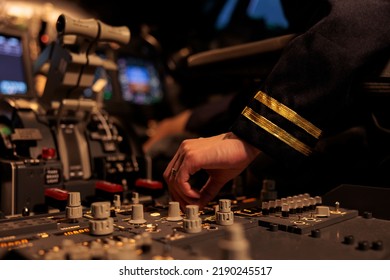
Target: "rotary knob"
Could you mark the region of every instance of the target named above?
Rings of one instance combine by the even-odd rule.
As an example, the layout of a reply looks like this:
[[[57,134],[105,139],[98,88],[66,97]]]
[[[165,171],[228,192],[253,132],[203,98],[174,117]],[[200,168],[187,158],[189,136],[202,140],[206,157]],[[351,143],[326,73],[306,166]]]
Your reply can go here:
[[[196,233],[201,231],[201,227],[202,221],[198,214],[199,210],[199,206],[197,205],[187,205],[186,208],[186,217],[183,221],[183,227],[186,232],[191,233]]]
[[[216,223],[220,225],[232,225],[234,221],[234,216],[232,211],[231,210],[231,200],[227,199],[220,199],[219,202],[219,209],[216,213]]]
[[[94,235],[107,235],[113,233],[114,230],[113,225],[113,218],[110,217],[110,202],[95,202],[91,204],[91,211],[93,218],[93,219],[89,221],[90,234]]]

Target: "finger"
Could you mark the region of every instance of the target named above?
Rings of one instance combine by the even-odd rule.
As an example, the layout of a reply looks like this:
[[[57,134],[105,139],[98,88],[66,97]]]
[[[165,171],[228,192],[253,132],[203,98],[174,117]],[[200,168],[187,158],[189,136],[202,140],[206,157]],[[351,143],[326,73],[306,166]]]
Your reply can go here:
[[[179,152],[178,150],[172,159],[168,164],[163,174],[163,176],[165,180],[168,184],[172,177],[172,168],[174,168],[176,162],[179,156]]]
[[[177,192],[178,188],[173,188],[170,192],[172,200],[175,201],[179,202],[180,205],[182,210],[185,209],[185,206],[191,204],[197,204],[199,203],[199,199],[195,199],[187,196],[182,193],[183,192],[178,191]]]
[[[191,185],[188,181],[189,177],[190,177],[186,168],[185,165],[182,165],[177,172],[174,179],[172,174],[171,177],[169,186],[169,190],[172,196],[172,198],[179,202],[183,206],[190,204],[198,204],[199,202],[200,195],[198,191],[193,189]]]
[[[181,186],[180,184],[179,187],[181,194],[183,194],[183,196],[188,197],[190,199],[199,199],[200,197],[200,192],[192,188],[190,184],[188,182],[184,182]]]
[[[182,194],[183,196],[191,198],[198,199],[200,196],[198,191],[192,188],[191,184],[189,182],[191,175],[194,172],[191,167],[190,167],[192,163],[191,162],[189,163],[184,160],[184,156],[180,156],[174,168],[173,169],[176,178],[172,178],[174,183],[173,185],[176,186],[176,190]]]
[[[178,172],[182,164],[183,160],[184,157],[182,153],[180,153],[180,148],[175,155],[175,156],[172,160],[172,165],[170,173],[170,179],[176,179],[176,175]]]
[[[184,201],[189,203],[190,202],[195,199],[199,199],[200,195],[198,191],[193,189],[191,185],[188,181],[189,176],[188,174],[183,176],[185,172],[184,168],[180,168],[177,172],[175,176],[176,176],[176,178],[172,178],[169,182],[169,190],[175,198],[179,198]],[[170,176],[173,177],[173,175]]]
[[[206,205],[216,197],[220,190],[223,186],[224,185],[216,182],[211,179],[209,179],[202,188],[199,193],[200,195],[200,204],[202,205]]]

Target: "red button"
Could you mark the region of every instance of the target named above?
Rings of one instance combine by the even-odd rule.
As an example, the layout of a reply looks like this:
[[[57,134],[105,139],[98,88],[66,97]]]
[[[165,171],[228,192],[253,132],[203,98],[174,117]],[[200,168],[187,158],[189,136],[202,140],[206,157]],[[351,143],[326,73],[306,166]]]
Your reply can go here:
[[[98,189],[111,193],[119,193],[124,191],[122,190],[124,190],[122,185],[112,183],[105,181],[97,181],[95,185],[96,189]]]
[[[145,179],[139,178],[141,179],[137,179],[135,183],[136,186],[139,187],[147,189],[156,190],[161,190],[163,189],[163,185],[162,182],[153,180]]]
[[[56,154],[56,150],[53,148],[49,148],[45,147],[43,148],[42,149],[42,159],[46,160],[55,158]]]
[[[62,189],[56,188],[48,188],[44,190],[44,195],[47,197],[54,198],[52,199],[58,200],[65,201],[68,199],[68,195],[69,195],[68,191]]]

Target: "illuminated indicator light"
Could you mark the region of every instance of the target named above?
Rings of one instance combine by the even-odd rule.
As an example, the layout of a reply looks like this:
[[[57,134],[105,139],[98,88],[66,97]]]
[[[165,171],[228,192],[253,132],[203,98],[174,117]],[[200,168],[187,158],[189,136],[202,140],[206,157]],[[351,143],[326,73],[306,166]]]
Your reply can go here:
[[[157,217],[161,215],[160,213],[156,212],[155,213],[151,213],[150,216],[155,217]]]
[[[249,199],[245,199],[244,198],[243,203],[248,203],[257,201],[256,200],[256,198],[247,198]],[[233,201],[233,204],[237,204],[237,201]]]
[[[47,34],[43,34],[40,38],[42,43],[47,44],[49,41],[49,36]]]
[[[307,224],[303,221],[293,221],[294,224],[299,225],[305,225]]]
[[[81,230],[77,230],[66,232],[65,231],[64,236],[67,236],[80,234],[89,232],[89,229],[79,229]]]
[[[29,243],[28,239],[23,239],[21,240],[5,242],[0,243],[0,248],[6,248],[19,246],[24,245]]]
[[[13,133],[12,132],[10,128],[5,126],[2,126],[0,129],[0,134],[4,135],[9,136]]]

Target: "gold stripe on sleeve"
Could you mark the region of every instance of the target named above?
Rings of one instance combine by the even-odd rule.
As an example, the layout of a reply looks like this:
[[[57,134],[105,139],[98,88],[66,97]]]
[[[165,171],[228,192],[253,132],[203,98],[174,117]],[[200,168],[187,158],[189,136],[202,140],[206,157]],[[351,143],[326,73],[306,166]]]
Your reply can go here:
[[[242,114],[254,123],[276,137],[288,145],[304,155],[309,156],[312,152],[311,148],[300,141],[267,119],[257,113],[250,108],[249,107],[245,107]]]
[[[297,114],[297,113],[268,95],[261,91],[259,91],[254,98],[277,113],[290,121],[307,132],[314,137],[318,139],[322,132],[321,130],[307,120]]]

